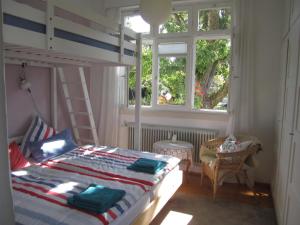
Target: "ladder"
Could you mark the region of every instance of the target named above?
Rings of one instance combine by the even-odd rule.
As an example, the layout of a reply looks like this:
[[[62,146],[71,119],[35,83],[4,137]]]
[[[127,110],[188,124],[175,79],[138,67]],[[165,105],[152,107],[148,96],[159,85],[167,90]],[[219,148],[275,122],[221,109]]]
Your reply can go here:
[[[73,79],[71,82],[66,79],[62,66],[57,68],[62,87],[63,93],[66,103],[74,135],[77,142],[80,145],[84,143],[87,144],[92,144],[99,145],[98,135],[94,119],[90,100],[89,96],[83,67],[78,67],[79,75],[79,79]],[[70,85],[82,88],[82,96],[78,97],[74,97],[70,95]],[[84,105],[85,111],[76,111],[74,105],[80,103]],[[88,117],[89,125],[81,125],[82,122],[80,121],[79,117]],[[93,139],[82,137],[82,132],[88,132],[92,138]]]

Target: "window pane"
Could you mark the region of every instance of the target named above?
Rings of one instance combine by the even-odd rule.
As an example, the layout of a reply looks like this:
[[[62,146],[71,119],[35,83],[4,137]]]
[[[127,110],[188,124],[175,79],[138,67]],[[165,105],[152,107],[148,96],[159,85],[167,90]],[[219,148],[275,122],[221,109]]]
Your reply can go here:
[[[158,54],[186,54],[187,52],[187,44],[185,43],[166,43],[162,44],[159,44],[158,47]]]
[[[206,31],[215,30],[222,29],[220,30],[229,29],[231,26],[231,10],[228,8],[225,8],[221,9],[198,10],[198,30],[201,31]]]
[[[196,109],[212,109],[227,110],[229,82],[230,70],[231,41],[227,39],[223,39],[221,40],[198,40],[196,43],[196,59],[195,84],[194,107]]]
[[[142,95],[142,105],[151,105],[152,85],[152,45],[148,43],[147,44],[143,44],[142,49],[142,91],[141,89]],[[128,101],[129,105],[135,105],[135,95],[136,73],[136,68],[135,66],[131,66],[128,77]]]
[[[159,26],[159,33],[170,33],[183,32],[187,32],[188,30],[188,12],[186,11],[179,11],[171,14],[168,20],[165,24]]]
[[[136,32],[139,33],[150,33],[150,25],[146,22],[143,19],[140,15],[137,15],[133,16],[126,16],[124,19],[124,26],[131,29]]]
[[[159,58],[159,85],[158,100],[158,104],[165,105],[165,104],[174,105],[184,105],[186,97],[186,57],[163,57],[163,56]]]

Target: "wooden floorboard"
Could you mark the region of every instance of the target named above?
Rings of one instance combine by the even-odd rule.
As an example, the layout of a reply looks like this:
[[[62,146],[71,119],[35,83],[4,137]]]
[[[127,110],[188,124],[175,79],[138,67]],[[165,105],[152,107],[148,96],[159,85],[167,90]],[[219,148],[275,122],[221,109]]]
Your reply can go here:
[[[261,183],[256,183],[253,190],[249,189],[246,185],[241,185],[237,183],[225,183],[221,186],[219,186],[217,194],[217,198],[226,199],[226,200],[235,201],[242,203],[256,205],[263,207],[273,208],[273,200],[271,194],[270,185]],[[212,197],[212,187],[208,178],[204,179],[203,185],[201,185],[200,180],[201,176],[198,174],[189,174],[188,177],[178,191],[180,191],[188,195],[208,196]]]
[[[249,189],[246,185],[242,185],[235,183],[225,183],[219,187],[216,198],[218,200],[231,202],[235,202],[243,204],[252,205],[256,207],[264,209],[273,208],[273,201],[271,195],[270,186],[266,184],[256,183],[253,190]],[[190,199],[199,199],[202,195],[202,197],[211,198],[212,202],[212,187],[209,180],[205,178],[202,186],[200,180],[200,174],[189,174],[187,178],[177,192],[185,196]],[[151,225],[161,224],[165,216],[165,210],[162,210],[156,217],[152,222]],[[189,204],[193,205],[193,201]],[[168,207],[168,204],[164,207]]]

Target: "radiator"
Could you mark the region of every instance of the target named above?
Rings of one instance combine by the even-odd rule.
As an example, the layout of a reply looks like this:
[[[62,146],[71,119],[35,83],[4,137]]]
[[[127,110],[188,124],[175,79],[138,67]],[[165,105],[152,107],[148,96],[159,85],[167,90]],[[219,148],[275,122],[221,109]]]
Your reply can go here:
[[[186,141],[192,143],[194,147],[194,153],[193,158],[195,162],[199,162],[199,152],[201,144],[206,141],[214,138],[218,136],[218,131],[214,130],[198,128],[179,127],[167,126],[147,124],[142,124],[141,135],[142,139],[141,144],[141,150],[151,152],[153,151],[153,144],[158,141],[163,140],[167,140],[169,135],[177,134],[177,140]],[[128,141],[128,148],[133,150],[134,144],[134,123],[128,123],[125,125],[129,128]]]

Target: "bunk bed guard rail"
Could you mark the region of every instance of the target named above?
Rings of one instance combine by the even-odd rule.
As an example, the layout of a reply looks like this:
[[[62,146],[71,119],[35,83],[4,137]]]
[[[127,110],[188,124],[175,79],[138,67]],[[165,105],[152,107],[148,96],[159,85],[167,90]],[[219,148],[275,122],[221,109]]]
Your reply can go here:
[[[94,59],[101,58],[103,54],[106,60],[113,63],[128,65],[135,65],[136,61],[135,56],[137,51],[136,46],[137,34],[131,30],[101,15],[78,6],[74,2],[62,0],[54,0],[40,1],[42,6],[37,6],[34,2],[29,0],[21,3],[13,0],[3,0],[4,35],[4,42],[8,44],[31,47],[41,50],[56,51],[63,53],[69,53],[73,55],[81,55],[88,62],[87,58]],[[32,33],[44,36],[43,40],[37,40],[31,37]],[[18,28],[23,35],[17,35]],[[89,60],[93,63],[97,63],[97,60]],[[87,47],[84,50],[83,46]]]

